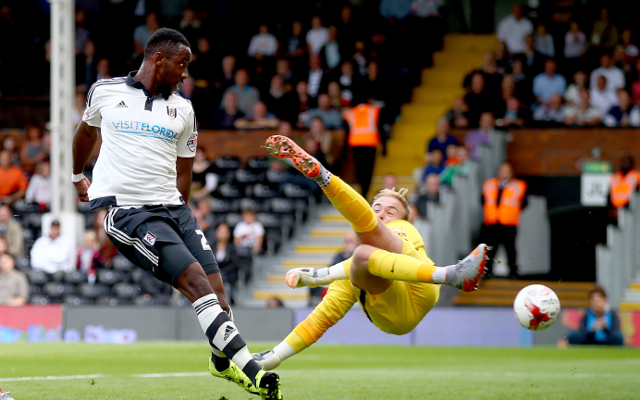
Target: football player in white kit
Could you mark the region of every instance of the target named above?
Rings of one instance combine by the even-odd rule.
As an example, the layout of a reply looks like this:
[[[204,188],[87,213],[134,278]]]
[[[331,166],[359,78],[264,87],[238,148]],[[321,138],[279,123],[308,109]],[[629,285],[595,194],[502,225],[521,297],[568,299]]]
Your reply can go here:
[[[81,201],[90,201],[92,209],[109,208],[104,225],[110,239],[122,254],[139,267],[149,271],[158,279],[174,286],[192,303],[212,351],[208,367],[212,375],[234,381],[252,394],[258,394],[264,399],[281,399],[278,374],[265,371],[253,360],[233,321],[214,254],[187,205],[192,177],[192,167],[198,135],[193,108],[190,102],[175,92],[188,75],[187,68],[191,59],[190,45],[184,36],[176,30],[161,28],[151,36],[145,47],[144,60],[139,70],[132,72],[126,77],[97,81],[88,93],[86,109],[73,141],[73,181]],[[101,132],[102,143],[98,159],[93,170],[93,183],[81,174],[96,143],[99,128]]]

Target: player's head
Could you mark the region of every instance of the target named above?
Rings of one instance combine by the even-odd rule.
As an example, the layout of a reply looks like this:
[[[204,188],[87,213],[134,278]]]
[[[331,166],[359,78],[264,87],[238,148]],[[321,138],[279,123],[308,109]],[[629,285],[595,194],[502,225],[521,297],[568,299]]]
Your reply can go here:
[[[187,68],[191,60],[191,51],[189,42],[183,34],[175,30],[166,28],[161,28],[153,33],[145,46],[144,55],[145,63],[150,63],[158,68],[157,73],[162,87],[168,88],[172,92],[177,90],[178,85],[186,79],[188,75]]]
[[[402,188],[397,191],[394,189],[383,189],[374,197],[373,201],[372,208],[381,221],[386,224],[398,220],[408,220],[409,216],[409,207],[405,196],[408,191],[406,188]]]

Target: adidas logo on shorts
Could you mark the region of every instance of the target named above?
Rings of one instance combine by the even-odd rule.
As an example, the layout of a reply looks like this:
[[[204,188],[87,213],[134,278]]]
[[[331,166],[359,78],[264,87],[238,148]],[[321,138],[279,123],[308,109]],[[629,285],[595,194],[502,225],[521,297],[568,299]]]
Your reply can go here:
[[[116,105],[116,108],[128,108],[128,106],[124,103],[126,102],[122,101]]]
[[[236,332],[237,330],[234,326],[230,325],[227,325],[224,336],[224,341],[227,341],[229,337],[232,333]]]

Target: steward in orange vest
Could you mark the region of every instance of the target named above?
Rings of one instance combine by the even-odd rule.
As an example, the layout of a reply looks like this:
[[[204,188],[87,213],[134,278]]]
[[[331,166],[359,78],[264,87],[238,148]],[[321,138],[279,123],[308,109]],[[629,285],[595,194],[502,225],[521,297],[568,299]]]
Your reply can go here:
[[[482,190],[482,201],[484,208],[484,218],[482,230],[483,241],[493,248],[486,253],[489,258],[487,265],[489,275],[492,271],[493,259],[497,251],[497,246],[503,244],[506,250],[511,279],[517,279],[517,272],[515,240],[519,223],[519,217],[522,210],[527,204],[526,193],[527,187],[526,182],[514,178],[511,165],[505,162],[500,165],[498,172],[498,177],[489,179],[484,184]]]
[[[630,157],[624,157],[621,162],[621,167],[620,171],[610,176],[610,192],[609,197],[611,205],[617,209],[629,204],[632,193],[636,191],[640,182],[640,172],[634,169],[634,160]]]
[[[379,121],[380,107],[372,104],[365,103],[356,106],[346,111],[344,116],[349,126],[348,144],[353,153],[356,172],[356,177],[362,189],[362,194],[366,199],[370,185],[377,151],[377,147],[380,142]]]

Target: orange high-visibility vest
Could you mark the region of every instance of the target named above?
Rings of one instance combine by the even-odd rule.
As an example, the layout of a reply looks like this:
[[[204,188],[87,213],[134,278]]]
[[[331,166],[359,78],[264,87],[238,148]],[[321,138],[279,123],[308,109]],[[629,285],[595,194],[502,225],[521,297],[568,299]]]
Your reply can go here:
[[[632,170],[625,175],[621,172],[616,173],[610,177],[610,198],[612,205],[616,208],[622,207],[628,204],[631,195],[638,185],[640,181],[640,171]]]
[[[482,192],[484,199],[484,224],[489,225],[498,224],[516,226],[519,224],[519,218],[522,208],[522,203],[526,190],[527,185],[524,181],[517,179],[513,179],[508,182],[503,189],[499,204],[497,203],[499,190],[499,178],[491,178],[484,183]]]
[[[350,129],[348,140],[348,145],[351,147],[363,146],[370,147],[376,147],[380,142],[380,137],[378,129],[378,122],[380,111],[380,107],[368,104],[361,104],[345,112],[345,118],[349,125]]]

